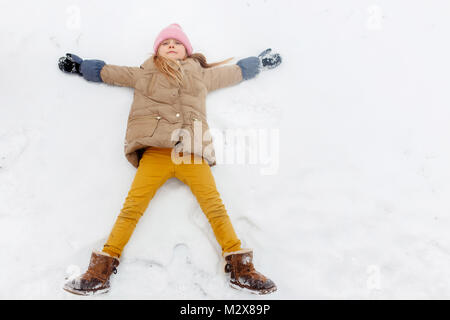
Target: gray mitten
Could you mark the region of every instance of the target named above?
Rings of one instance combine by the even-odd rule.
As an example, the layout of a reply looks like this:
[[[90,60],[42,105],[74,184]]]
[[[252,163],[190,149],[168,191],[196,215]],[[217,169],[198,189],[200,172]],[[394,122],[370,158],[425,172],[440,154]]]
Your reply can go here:
[[[243,79],[246,80],[256,77],[260,72],[260,59],[257,57],[252,56],[252,57],[245,58],[238,61],[236,64],[241,68]]]
[[[260,53],[257,58],[254,56],[239,60],[236,64],[241,68],[244,81],[255,77],[259,74],[261,70],[267,70],[272,69],[278,66],[282,61],[281,56],[277,53],[272,53],[272,49],[270,48]]]
[[[270,48],[262,52],[258,57],[259,58],[261,62],[261,66],[262,70],[267,70],[272,69],[278,66],[282,61],[281,55],[277,53],[272,53],[272,49]]]
[[[58,59],[58,65],[61,71],[69,73],[75,73],[83,76],[83,78],[89,81],[102,82],[100,74],[101,70],[105,64],[105,62],[101,60],[84,60],[78,56],[70,53],[66,53],[66,56]]]

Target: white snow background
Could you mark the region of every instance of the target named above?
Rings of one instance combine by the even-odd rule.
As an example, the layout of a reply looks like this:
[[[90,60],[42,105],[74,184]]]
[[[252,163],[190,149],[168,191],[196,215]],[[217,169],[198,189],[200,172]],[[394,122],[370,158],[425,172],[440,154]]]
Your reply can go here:
[[[18,1],[1,0],[0,30],[0,298],[27,299],[413,299],[450,298],[450,149],[450,75],[450,1],[352,0],[299,1],[295,0],[198,1]],[[204,53],[210,63],[234,57],[233,63],[271,47],[285,59],[277,69],[263,72],[256,78],[210,94],[206,103],[210,127],[225,130],[233,128],[279,129],[279,169],[272,175],[261,174],[262,164],[220,164],[212,168],[218,189],[244,247],[253,248],[255,267],[278,285],[278,292],[268,296],[256,296],[228,288],[221,268],[220,250],[210,227],[189,187],[173,177],[156,193],[124,251],[117,275],[113,275],[111,291],[105,295],[89,298],[72,295],[62,290],[65,277],[78,267],[84,271],[88,265],[91,251],[102,248],[124,201],[136,171],[123,156],[123,141],[134,90],[85,81],[80,76],[65,74],[57,68],[57,59],[70,51],[85,59],[101,59],[110,64],[138,66],[152,53],[153,41],[161,29],[174,22],[181,24],[196,52]]]

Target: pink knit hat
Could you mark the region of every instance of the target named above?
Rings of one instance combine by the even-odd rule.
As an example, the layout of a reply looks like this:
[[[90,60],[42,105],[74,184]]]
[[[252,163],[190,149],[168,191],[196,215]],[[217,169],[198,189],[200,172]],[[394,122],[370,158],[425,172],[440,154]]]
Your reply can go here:
[[[185,33],[183,32],[181,27],[179,24],[173,23],[167,27],[162,30],[157,37],[154,43],[154,50],[155,54],[157,53],[159,46],[164,40],[169,39],[171,38],[176,39],[182,43],[186,49],[188,55],[192,55],[193,49],[189,40]]]

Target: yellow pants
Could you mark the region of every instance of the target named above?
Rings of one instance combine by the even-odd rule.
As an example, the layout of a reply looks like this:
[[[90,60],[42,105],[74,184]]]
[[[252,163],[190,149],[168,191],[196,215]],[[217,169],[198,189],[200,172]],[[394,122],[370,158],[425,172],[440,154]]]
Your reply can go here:
[[[191,154],[191,163],[183,163],[177,164],[172,161],[171,155],[172,149],[152,147],[146,149],[141,159],[134,179],[124,204],[107,241],[102,251],[119,258],[123,249],[129,240],[140,218],[147,208],[150,201],[160,186],[171,177],[175,177],[188,185],[195,196],[202,210],[205,214],[211,225],[217,240],[222,249],[222,255],[226,252],[231,252],[241,250],[241,242],[237,237],[223,203],[217,190],[214,178],[206,161],[199,156]],[[201,163],[194,163],[195,159]]]

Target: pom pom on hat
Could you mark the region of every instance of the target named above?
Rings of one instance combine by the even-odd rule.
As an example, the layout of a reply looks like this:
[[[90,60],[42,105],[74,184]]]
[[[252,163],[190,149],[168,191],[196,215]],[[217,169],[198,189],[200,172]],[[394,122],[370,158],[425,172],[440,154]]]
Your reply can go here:
[[[155,54],[157,53],[159,46],[164,40],[169,39],[171,38],[176,39],[182,43],[186,49],[188,55],[192,55],[193,49],[191,43],[179,24],[175,23],[171,24],[162,30],[158,35],[154,43],[154,50]]]

